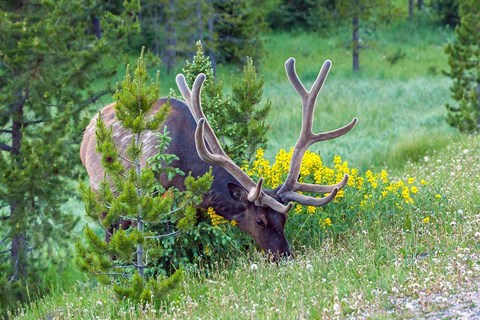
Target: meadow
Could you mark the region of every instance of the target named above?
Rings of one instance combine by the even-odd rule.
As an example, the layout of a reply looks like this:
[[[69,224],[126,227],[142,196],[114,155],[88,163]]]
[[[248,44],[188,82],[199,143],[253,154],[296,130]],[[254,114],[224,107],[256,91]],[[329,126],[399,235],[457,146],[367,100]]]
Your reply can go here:
[[[447,125],[445,103],[450,101],[449,80],[441,71],[447,69],[447,58],[443,51],[444,44],[454,38],[451,30],[429,26],[416,27],[402,23],[371,35],[361,55],[361,73],[352,75],[347,31],[327,35],[303,33],[265,34],[266,56],[258,62],[259,72],[265,79],[264,96],[272,101],[272,110],[268,120],[270,141],[263,157],[271,163],[280,149],[289,150],[295,143],[301,123],[300,100],[286,78],[283,64],[288,57],[295,57],[299,76],[308,86],[312,83],[325,58],[333,61],[333,67],[317,102],[314,131],[327,131],[347,123],[354,117],[360,118],[357,126],[351,133],[336,140],[317,144],[310,150],[321,155],[324,166],[335,167],[334,156],[339,155],[364,178],[363,194],[346,191],[345,199],[309,214],[307,207],[297,216],[292,210],[287,232],[296,255],[295,260],[274,264],[266,262],[261,255],[254,252],[242,255],[236,261],[225,261],[209,266],[209,277],[202,273],[188,273],[180,286],[163,301],[142,307],[124,301],[120,304],[109,288],[98,286],[75,271],[74,266],[50,275],[53,280],[60,275],[66,278],[56,284],[52,281],[53,294],[20,308],[18,319],[180,319],[258,319],[351,318],[387,319],[392,317],[413,318],[440,315],[449,316],[448,309],[457,302],[452,297],[477,290],[480,271],[480,177],[480,139],[476,136],[461,135]],[[407,203],[401,188],[394,197],[383,199],[381,192],[388,184],[374,188],[366,173],[369,168],[378,181],[382,170],[388,173],[388,183],[401,183],[409,188],[413,202]],[[219,67],[218,74],[227,84],[238,71],[233,66]],[[318,231],[302,236],[303,227],[319,217],[325,222],[323,228],[317,223]],[[173,85],[173,75],[162,74],[162,91],[165,95]],[[366,208],[361,207],[361,197],[373,198]],[[396,61],[392,58],[399,52],[405,53]],[[347,212],[358,212],[347,221]],[[466,299],[465,308],[473,308]],[[413,192],[413,185],[418,186],[419,192]]]

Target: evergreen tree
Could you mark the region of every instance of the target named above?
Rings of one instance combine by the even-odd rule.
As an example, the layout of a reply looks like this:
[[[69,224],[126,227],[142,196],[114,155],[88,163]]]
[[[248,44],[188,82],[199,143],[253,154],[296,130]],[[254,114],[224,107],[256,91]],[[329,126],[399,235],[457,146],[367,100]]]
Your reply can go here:
[[[451,87],[452,98],[457,101],[458,105],[454,106],[447,103],[448,115],[447,121],[450,125],[457,128],[461,131],[473,133],[480,131],[480,7],[477,0],[465,0],[460,2],[459,12],[460,14],[460,24],[455,30],[457,38],[453,44],[449,44],[446,48],[446,52],[449,56],[449,60],[450,70],[448,74],[454,81]]]
[[[247,63],[243,69],[242,78],[237,80],[233,85],[232,90],[231,102],[228,109],[228,121],[233,128],[231,138],[231,146],[237,147],[233,150],[234,158],[240,163],[244,161],[250,161],[258,148],[265,148],[267,141],[267,128],[265,122],[271,107],[271,102],[268,100],[263,106],[259,106],[262,100],[264,79],[257,77],[256,69],[251,58],[247,58]]]
[[[158,78],[147,85],[148,77],[142,52],[132,77],[128,69],[124,80],[115,95],[116,104],[115,109],[118,120],[123,127],[131,132],[131,140],[125,151],[125,155],[120,155],[114,143],[112,129],[106,127],[100,116],[97,121],[97,149],[102,157],[102,165],[106,175],[100,189],[96,192],[82,184],[81,187],[87,214],[96,221],[105,229],[120,219],[132,222],[132,228],[114,230],[109,242],[104,241],[87,226],[84,231],[88,244],[77,243],[77,262],[81,269],[94,275],[104,283],[113,283],[115,292],[119,295],[137,301],[149,301],[153,298],[161,296],[181,279],[181,270],[167,277],[170,271],[159,268],[158,262],[164,255],[161,239],[172,238],[182,232],[193,228],[196,222],[196,206],[202,201],[201,197],[210,187],[213,178],[210,172],[195,180],[191,175],[185,179],[186,191],[182,192],[173,188],[166,191],[158,182],[158,176],[163,172],[171,179],[177,174],[184,174],[178,169],[169,167],[173,160],[178,160],[177,156],[163,153],[167,148],[170,141],[166,129],[159,136],[159,153],[148,161],[148,165],[142,169],[140,162],[143,157],[141,138],[144,132],[157,130],[170,110],[167,104],[160,111],[150,115],[159,93]]]
[[[457,26],[460,20],[459,15],[459,0],[431,0],[430,6],[433,10],[432,11],[437,15],[438,19],[441,24],[453,27]]]
[[[196,55],[183,69],[187,82],[191,87],[197,74],[204,73],[206,78],[202,91],[202,106],[206,116],[227,154],[238,163],[248,162],[257,148],[266,146],[267,136],[267,126],[264,124],[271,106],[269,101],[260,107],[263,93],[263,79],[258,79],[252,58],[247,58],[247,63],[243,70],[242,78],[233,85],[231,96],[223,96],[223,83],[214,77],[211,61],[204,54],[202,46],[198,41]]]
[[[214,49],[214,32],[208,28],[209,22],[213,22],[215,15],[212,7],[207,0],[198,0],[194,1],[180,0],[143,0],[142,5],[141,20],[142,32],[138,42],[149,46],[155,54],[161,57],[168,73],[172,72],[179,57],[185,57],[191,55],[192,44],[199,40],[206,42],[210,50]]]
[[[263,44],[259,35],[266,27],[261,3],[257,8],[257,4],[252,0],[235,0],[231,1],[217,0],[213,0],[212,3],[216,15],[216,19],[214,23],[214,28],[216,39],[216,48],[218,60],[229,63],[234,62],[236,63],[243,62],[246,56],[249,56],[258,59],[263,55]]]
[[[122,57],[121,53],[125,44],[125,36],[132,31],[138,7],[137,0],[125,1],[120,14],[97,12],[95,16],[102,21],[102,35],[99,39],[91,29],[92,21],[90,8],[95,7],[98,1],[63,0],[53,1],[25,0],[25,1],[0,1],[0,222],[0,306],[4,311],[9,304],[27,299],[27,293],[41,293],[47,287],[42,282],[41,272],[53,264],[68,260],[61,256],[69,240],[69,235],[76,221],[73,215],[66,213],[62,205],[73,195],[71,178],[79,173],[75,169],[79,163],[78,144],[84,126],[81,122],[81,111],[109,91],[95,90],[90,84],[116,72],[111,66],[111,61]]]
[[[293,29],[297,29],[317,31],[327,27],[333,20],[337,14],[335,10],[335,0],[283,0],[272,10],[269,14],[267,19],[271,27],[275,29],[281,29],[289,31]]]

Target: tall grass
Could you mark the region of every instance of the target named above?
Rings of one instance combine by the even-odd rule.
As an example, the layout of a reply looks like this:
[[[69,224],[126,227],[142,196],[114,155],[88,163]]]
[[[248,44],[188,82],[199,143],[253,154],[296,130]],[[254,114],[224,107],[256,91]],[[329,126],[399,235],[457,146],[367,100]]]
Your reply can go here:
[[[373,318],[383,319],[398,318],[416,318],[445,306],[445,300],[440,298],[464,290],[477,290],[480,271],[480,232],[480,206],[478,173],[480,169],[480,138],[468,137],[437,152],[433,152],[419,164],[407,164],[405,176],[421,176],[427,180],[433,193],[441,194],[444,204],[435,212],[428,212],[430,220],[421,219],[430,207],[421,207],[408,213],[414,220],[410,228],[405,228],[394,223],[390,225],[377,224],[373,222],[359,226],[358,230],[343,234],[341,238],[331,238],[323,242],[314,250],[310,249],[300,250],[295,260],[283,262],[277,265],[265,262],[260,256],[240,259],[235,269],[225,269],[220,266],[214,267],[213,275],[207,278],[199,275],[188,275],[182,285],[168,297],[170,302],[161,302],[157,305],[148,305],[142,308],[128,303],[119,303],[104,287],[95,289],[80,287],[73,291],[48,297],[25,308],[18,319],[37,319],[41,318],[60,319],[112,318],[119,319],[208,319],[228,319]]]

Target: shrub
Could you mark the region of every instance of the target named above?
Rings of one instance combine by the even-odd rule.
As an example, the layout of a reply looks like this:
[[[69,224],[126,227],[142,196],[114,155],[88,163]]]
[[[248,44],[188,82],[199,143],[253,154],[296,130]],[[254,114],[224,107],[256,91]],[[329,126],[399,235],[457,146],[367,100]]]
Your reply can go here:
[[[409,177],[402,179],[391,178],[386,170],[376,172],[369,170],[362,172],[355,168],[350,168],[347,161],[336,155],[333,160],[333,167],[326,166],[319,154],[307,151],[302,162],[300,173],[300,182],[328,185],[340,182],[346,173],[350,176],[347,185],[339,191],[333,203],[324,207],[303,206],[297,204],[291,212],[286,226],[289,239],[293,238],[294,244],[312,245],[315,240],[321,240],[328,236],[338,237],[343,233],[353,229],[361,230],[370,224],[387,225],[397,224],[404,229],[410,229],[414,223],[427,223],[435,218],[436,206],[441,204],[443,197],[426,187],[429,183],[415,177]],[[246,165],[245,169],[249,175],[256,178],[265,177],[264,187],[274,188],[280,185],[288,175],[293,148],[289,152],[281,149],[276,156],[275,161],[272,165],[264,156],[262,149],[257,150],[256,157],[252,165]]]

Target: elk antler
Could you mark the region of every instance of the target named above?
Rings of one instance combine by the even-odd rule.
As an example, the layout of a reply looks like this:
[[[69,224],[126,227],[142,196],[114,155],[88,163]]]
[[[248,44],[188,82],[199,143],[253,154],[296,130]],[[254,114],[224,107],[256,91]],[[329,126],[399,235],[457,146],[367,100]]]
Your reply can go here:
[[[208,163],[220,165],[236,179],[248,192],[248,199],[258,205],[271,207],[274,210],[286,214],[291,208],[293,204],[284,205],[262,191],[263,178],[256,183],[239,167],[226,155],[209,123],[206,119],[201,106],[201,99],[200,94],[202,86],[205,80],[205,75],[201,73],[196,77],[191,92],[186,82],[185,77],[181,74],[177,75],[176,82],[182,95],[190,109],[192,115],[197,123],[195,138],[197,153],[202,160]],[[211,152],[207,148],[205,141],[206,140]]]
[[[341,181],[337,185],[326,186],[302,183],[298,182],[300,168],[303,156],[308,147],[317,142],[337,138],[349,132],[357,123],[356,117],[347,125],[338,129],[327,132],[314,134],[312,131],[314,110],[317,97],[327,76],[331,66],[330,60],[326,60],[321,69],[310,91],[307,91],[298,77],[295,68],[295,58],[289,58],[285,64],[286,73],[292,85],[301,98],[302,102],[302,125],[300,135],[294,149],[290,165],[290,170],[284,183],[276,191],[282,202],[294,201],[304,205],[318,206],[322,206],[334,199],[339,189],[343,188],[349,179],[347,173]],[[317,198],[300,194],[297,191],[320,193],[331,193],[327,196],[322,198]]]

